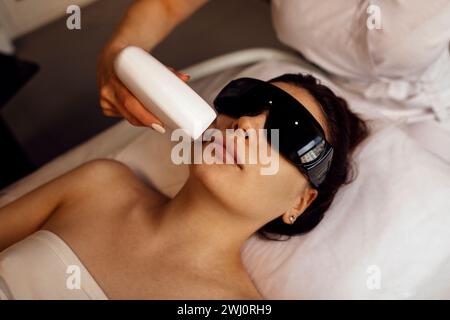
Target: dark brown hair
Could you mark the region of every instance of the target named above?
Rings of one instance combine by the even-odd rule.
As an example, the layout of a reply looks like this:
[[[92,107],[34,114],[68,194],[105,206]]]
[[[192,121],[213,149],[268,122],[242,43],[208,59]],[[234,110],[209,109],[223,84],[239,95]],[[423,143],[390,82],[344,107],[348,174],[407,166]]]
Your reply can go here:
[[[329,88],[323,85],[314,77],[308,74],[286,74],[267,81],[271,83],[276,82],[281,82],[291,84],[306,89],[315,99],[321,106],[326,119],[326,123],[331,139],[330,143],[334,146],[334,154],[330,169],[324,182],[317,188],[318,196],[312,203],[296,220],[292,225],[285,224],[280,216],[268,223],[258,230],[258,234],[266,239],[276,240],[280,240],[280,237],[274,239],[274,235],[284,235],[291,236],[305,233],[313,229],[322,219],[326,211],[330,206],[339,188],[344,184],[350,183],[356,175],[356,171],[351,160],[352,153],[356,147],[368,134],[368,129],[364,121],[360,119],[357,115],[350,110],[346,101],[340,97],[336,96]]]

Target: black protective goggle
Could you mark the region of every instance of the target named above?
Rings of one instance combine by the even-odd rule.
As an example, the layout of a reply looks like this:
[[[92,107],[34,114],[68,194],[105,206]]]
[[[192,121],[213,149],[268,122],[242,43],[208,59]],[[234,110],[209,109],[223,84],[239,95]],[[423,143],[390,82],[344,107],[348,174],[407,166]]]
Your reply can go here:
[[[264,129],[279,129],[279,144],[278,149],[279,153],[291,162],[303,173],[307,176],[311,184],[317,188],[324,180],[330,168],[333,154],[333,147],[327,141],[322,127],[310,113],[300,102],[283,90],[267,82],[251,78],[240,78],[232,81],[223,88],[213,102],[217,112],[237,119],[242,116],[255,116],[268,109],[268,114]],[[271,134],[267,134],[267,140],[270,145]]]

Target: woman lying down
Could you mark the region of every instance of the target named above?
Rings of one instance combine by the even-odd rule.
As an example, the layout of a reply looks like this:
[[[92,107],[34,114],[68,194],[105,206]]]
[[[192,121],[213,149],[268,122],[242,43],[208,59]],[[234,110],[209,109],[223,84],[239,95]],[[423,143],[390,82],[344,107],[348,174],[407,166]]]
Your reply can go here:
[[[308,232],[319,223],[341,185],[350,181],[351,153],[367,134],[366,124],[347,108],[347,103],[310,75],[286,74],[268,82],[247,78],[233,80],[218,95],[214,103],[219,114],[213,126],[219,130],[238,129],[242,131],[280,129],[277,149],[266,143],[272,151],[280,153],[277,173],[269,175],[261,174],[259,163],[191,164],[189,179],[173,200],[144,184],[123,164],[109,160],[96,160],[88,162],[31,192],[0,210],[0,297],[16,299],[263,299],[241,262],[240,250],[245,241],[256,232],[270,241],[281,235],[291,236]],[[249,134],[235,135],[234,143],[248,143]],[[214,142],[203,142],[203,148]]]

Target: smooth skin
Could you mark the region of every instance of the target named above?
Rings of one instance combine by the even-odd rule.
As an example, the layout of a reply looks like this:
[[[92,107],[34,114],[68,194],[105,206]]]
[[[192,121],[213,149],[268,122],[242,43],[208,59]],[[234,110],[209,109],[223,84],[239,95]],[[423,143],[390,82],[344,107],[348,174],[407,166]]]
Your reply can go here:
[[[304,176],[288,161],[280,157],[279,169],[276,175],[260,175],[261,164],[194,164],[189,166],[190,174],[186,183],[173,200],[150,188],[139,180],[127,166],[112,160],[93,160],[46,184],[8,205],[0,209],[0,252],[40,229],[51,231],[63,239],[72,249],[110,299],[258,299],[262,298],[245,269],[240,254],[243,244],[256,231],[268,222],[280,216],[289,224],[289,215],[299,216],[316,199],[317,191],[311,187]],[[224,132],[228,128],[247,130],[264,128],[266,112],[253,117],[245,116],[235,119],[220,114],[213,125]],[[325,119],[319,105],[306,90],[283,83],[275,84],[300,101],[323,126]],[[235,140],[247,138],[236,135]]]
[[[114,59],[122,49],[128,46],[135,46],[140,47],[149,52],[160,42],[179,24],[205,4],[208,0],[137,0],[128,9],[119,26],[99,57],[97,71],[97,79],[100,95],[100,105],[104,115],[114,117],[123,117],[133,125],[152,127],[152,123],[164,128],[164,124],[154,115],[145,108],[120,81],[115,74],[113,66]],[[185,81],[189,81],[189,75],[180,73],[171,68],[178,77]]]

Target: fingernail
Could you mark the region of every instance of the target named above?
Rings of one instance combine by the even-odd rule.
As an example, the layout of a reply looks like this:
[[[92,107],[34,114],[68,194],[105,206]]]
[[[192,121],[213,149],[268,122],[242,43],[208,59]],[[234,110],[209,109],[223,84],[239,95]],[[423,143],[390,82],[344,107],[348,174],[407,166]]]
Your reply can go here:
[[[154,122],[151,126],[154,130],[162,134],[166,133],[165,132],[165,129],[160,125],[155,123]]]

